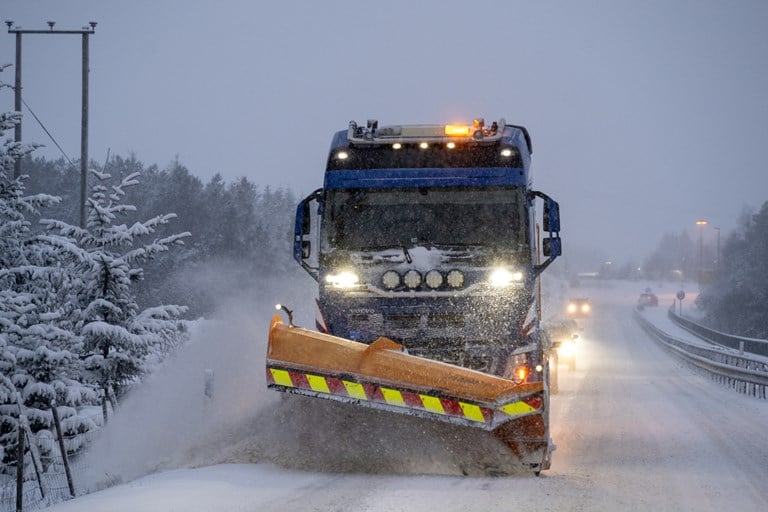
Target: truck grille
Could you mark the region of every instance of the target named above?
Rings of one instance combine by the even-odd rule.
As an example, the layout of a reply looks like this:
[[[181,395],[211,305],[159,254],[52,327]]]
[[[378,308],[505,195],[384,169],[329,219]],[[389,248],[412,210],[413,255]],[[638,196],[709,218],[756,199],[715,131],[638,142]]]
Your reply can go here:
[[[397,315],[384,315],[384,322],[387,329],[418,329],[421,323],[421,315],[403,314],[399,314]]]
[[[503,320],[498,318],[483,318],[457,313],[351,313],[347,318],[349,332],[365,333],[364,339],[373,340],[381,336],[389,337],[400,342],[411,341],[421,345],[423,339],[441,339],[453,343],[463,344],[470,340],[491,340],[508,339],[515,331],[515,327],[510,320]]]
[[[465,328],[465,318],[464,314],[454,313],[452,314],[432,314],[427,317],[427,326],[431,328]]]

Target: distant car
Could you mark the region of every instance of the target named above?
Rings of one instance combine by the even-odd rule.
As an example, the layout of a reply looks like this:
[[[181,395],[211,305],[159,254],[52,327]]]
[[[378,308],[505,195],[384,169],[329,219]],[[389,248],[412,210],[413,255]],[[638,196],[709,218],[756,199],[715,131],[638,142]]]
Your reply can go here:
[[[652,292],[651,288],[646,288],[644,292],[639,296],[637,304],[640,308],[647,307],[658,307],[658,297]]]
[[[576,366],[576,356],[577,340],[579,339],[578,328],[576,320],[570,319],[545,323],[544,327],[552,343],[552,347],[556,350],[557,357],[556,361],[567,364],[570,370],[575,370]]]
[[[587,317],[591,314],[592,308],[591,304],[588,298],[573,298],[575,299],[570,299],[566,307],[566,311],[569,317],[574,318],[583,318]]]

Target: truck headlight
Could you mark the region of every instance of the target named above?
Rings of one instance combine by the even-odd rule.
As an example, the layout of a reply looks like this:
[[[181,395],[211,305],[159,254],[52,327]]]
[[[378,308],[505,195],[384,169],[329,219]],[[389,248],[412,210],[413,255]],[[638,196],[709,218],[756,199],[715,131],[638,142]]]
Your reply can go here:
[[[421,284],[422,280],[422,275],[417,271],[412,269],[405,273],[403,280],[405,284],[408,288],[413,289],[417,288]]]
[[[447,277],[447,282],[450,287],[455,288],[460,288],[464,283],[464,274],[459,270],[455,269],[448,272]]]
[[[382,279],[382,283],[385,289],[392,290],[396,288],[400,285],[401,277],[396,271],[392,270],[388,270],[383,274]]]
[[[359,278],[354,272],[348,271],[343,271],[338,273],[326,275],[325,280],[330,286],[337,288],[351,288],[357,286],[359,282]]]
[[[518,271],[514,272],[504,268],[497,268],[490,273],[489,280],[490,284],[495,287],[504,287],[516,282],[521,282],[523,278],[523,273]]]
[[[426,284],[429,288],[436,289],[440,287],[443,283],[443,278],[442,274],[438,271],[433,269],[427,272],[425,279]]]

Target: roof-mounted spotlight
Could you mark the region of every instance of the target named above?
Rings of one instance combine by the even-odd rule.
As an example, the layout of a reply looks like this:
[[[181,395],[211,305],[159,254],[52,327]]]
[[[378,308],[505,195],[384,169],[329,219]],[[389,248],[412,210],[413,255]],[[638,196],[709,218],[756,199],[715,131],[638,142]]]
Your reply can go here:
[[[478,118],[473,120],[473,132],[472,137],[476,140],[480,140],[483,138],[484,118]]]

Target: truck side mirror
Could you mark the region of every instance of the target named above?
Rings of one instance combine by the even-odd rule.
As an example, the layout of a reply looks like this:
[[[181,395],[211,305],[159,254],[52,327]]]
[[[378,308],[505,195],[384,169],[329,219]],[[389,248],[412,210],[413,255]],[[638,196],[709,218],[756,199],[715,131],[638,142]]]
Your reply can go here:
[[[542,251],[544,256],[554,258],[560,256],[562,253],[561,238],[553,238],[551,237],[543,239],[542,244]]]
[[[302,208],[301,229],[302,235],[309,235],[311,232],[311,220],[310,201],[306,200],[302,202]]]
[[[542,198],[543,202],[542,222],[543,230],[548,234],[542,241],[541,248],[542,254],[548,258],[545,261],[534,266],[534,272],[537,276],[558,257],[562,255],[562,243],[559,235],[560,227],[560,221],[559,204],[547,195],[538,191],[530,191],[528,197],[529,201],[533,202],[536,197]]]
[[[560,232],[560,225],[559,204],[551,198],[546,197],[544,202],[543,217],[543,230],[549,232]]]
[[[297,207],[294,228],[293,257],[314,279],[318,279],[318,268],[312,263],[312,246],[310,241],[304,239],[311,234],[312,218],[311,204],[316,203],[321,204],[323,189],[317,189],[301,201]]]

